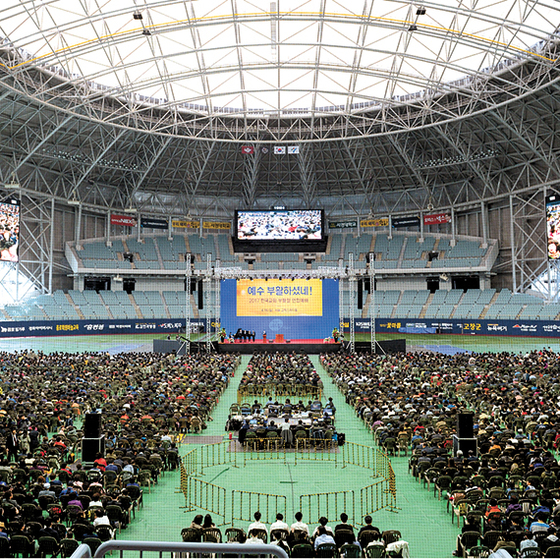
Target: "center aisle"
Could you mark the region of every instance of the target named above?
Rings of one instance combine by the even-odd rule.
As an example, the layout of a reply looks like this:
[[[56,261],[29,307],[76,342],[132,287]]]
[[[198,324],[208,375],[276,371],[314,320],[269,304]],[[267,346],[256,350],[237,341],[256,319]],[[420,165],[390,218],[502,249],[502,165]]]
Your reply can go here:
[[[400,531],[403,539],[409,542],[411,558],[451,558],[456,547],[457,527],[451,523],[451,516],[446,512],[446,500],[439,501],[410,475],[407,468],[410,455],[390,458],[396,478],[398,512],[383,510],[373,514],[373,525],[383,530],[396,529]],[[337,431],[346,433],[346,440],[376,448],[373,436],[358,417],[352,407],[345,402],[345,398],[321,365],[319,357],[315,355],[310,358],[324,384],[324,395],[323,402],[332,395],[336,408],[336,423]]]

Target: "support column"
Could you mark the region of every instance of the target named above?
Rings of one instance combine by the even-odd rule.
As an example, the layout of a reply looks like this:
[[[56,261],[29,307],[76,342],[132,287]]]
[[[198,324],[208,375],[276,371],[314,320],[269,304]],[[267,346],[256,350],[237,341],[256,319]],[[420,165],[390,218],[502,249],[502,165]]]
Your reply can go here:
[[[356,280],[354,266],[354,253],[349,253],[348,275],[349,281],[349,316],[350,338],[350,352],[355,354],[355,335],[354,312],[354,306],[356,303],[356,296],[357,292],[356,285]]]
[[[370,291],[370,306],[369,310],[370,322],[370,351],[373,355],[376,350],[376,305],[375,307],[376,302],[375,277],[375,253],[370,253],[369,260]]]
[[[488,245],[488,223],[487,208],[485,202],[481,200],[481,220],[482,224],[483,242],[482,247],[487,249]]]
[[[206,352],[210,353],[212,349],[212,340],[211,342],[212,334],[211,317],[213,305],[213,300],[210,293],[212,284],[211,283],[212,266],[211,265],[211,254],[207,252],[207,265],[206,274],[203,281],[203,286],[208,287],[202,291],[207,294],[205,307],[206,313]]]
[[[75,243],[76,249],[80,247],[81,226],[82,216],[82,206],[80,203],[77,208],[77,215],[75,227]]]
[[[339,259],[339,330],[341,334],[344,332],[344,293],[343,295],[344,289],[344,266],[343,259]]]
[[[511,253],[512,263],[511,261],[512,271],[512,276],[513,292],[517,293],[516,267],[515,241],[514,215],[513,210],[513,197],[511,194],[509,197],[510,219],[510,235]]]
[[[454,207],[452,205],[451,210],[451,232],[453,244],[454,247],[456,243],[456,224]]]
[[[106,221],[105,243],[108,248],[111,244],[110,236],[111,228],[111,212],[110,210],[107,212]]]
[[[54,198],[51,199],[50,220],[50,238],[49,243],[48,266],[48,293],[52,295],[52,291],[53,268],[54,264],[53,261],[54,255],[54,235],[55,213],[55,202]]]
[[[191,279],[192,275],[191,260],[191,254],[187,252],[186,257],[186,291],[185,324],[185,336],[186,340],[185,345],[185,352],[188,356],[190,354],[191,346],[191,308],[190,299]]]

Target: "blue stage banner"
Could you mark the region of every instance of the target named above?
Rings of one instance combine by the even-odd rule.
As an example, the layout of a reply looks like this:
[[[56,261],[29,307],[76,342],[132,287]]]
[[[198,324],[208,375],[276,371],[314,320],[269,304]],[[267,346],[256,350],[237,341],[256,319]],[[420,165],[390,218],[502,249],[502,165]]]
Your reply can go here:
[[[68,336],[85,335],[118,334],[177,333],[185,334],[185,319],[166,319],[111,320],[87,320],[65,321],[42,321],[22,322],[10,321],[0,322],[0,338],[32,337],[43,336]],[[206,325],[208,321],[211,331],[216,329],[216,323],[214,319],[204,319],[191,319],[190,323],[193,331],[198,332],[208,332]]]

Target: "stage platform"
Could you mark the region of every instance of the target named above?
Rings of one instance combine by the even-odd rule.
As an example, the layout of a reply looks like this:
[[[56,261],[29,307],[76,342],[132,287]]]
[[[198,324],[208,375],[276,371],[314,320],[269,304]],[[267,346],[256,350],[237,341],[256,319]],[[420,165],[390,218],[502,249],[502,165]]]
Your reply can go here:
[[[242,354],[251,354],[259,352],[289,352],[313,354],[339,352],[342,348],[342,343],[324,343],[322,339],[308,339],[304,340],[294,340],[281,342],[256,340],[255,342],[218,343],[213,342],[214,349],[221,353],[225,353],[234,352]],[[160,353],[176,353],[180,355],[184,354],[185,348],[185,343],[172,340],[153,339],[153,352]],[[205,351],[205,343],[191,343],[191,352]]]
[[[254,342],[218,343],[217,346],[219,352],[227,353],[228,352],[237,352],[241,354],[251,354],[261,352],[273,353],[276,352],[290,352],[312,354],[331,353],[340,351],[342,347],[342,343],[324,343],[322,339],[306,339],[302,340],[290,340],[289,342],[285,340],[282,342],[257,340]]]

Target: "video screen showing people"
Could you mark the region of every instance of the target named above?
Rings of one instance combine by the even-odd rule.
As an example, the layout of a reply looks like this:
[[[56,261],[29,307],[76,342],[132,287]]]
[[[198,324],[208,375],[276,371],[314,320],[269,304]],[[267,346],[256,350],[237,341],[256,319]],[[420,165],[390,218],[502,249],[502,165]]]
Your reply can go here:
[[[0,261],[18,262],[18,257],[19,231],[20,225],[20,207],[17,201],[0,203]]]
[[[283,211],[237,211],[237,237],[241,240],[321,240],[323,235],[322,228],[322,210],[287,210]]]
[[[560,199],[559,201],[547,203],[546,208],[547,236],[547,248],[548,258],[556,260],[560,258]]]

